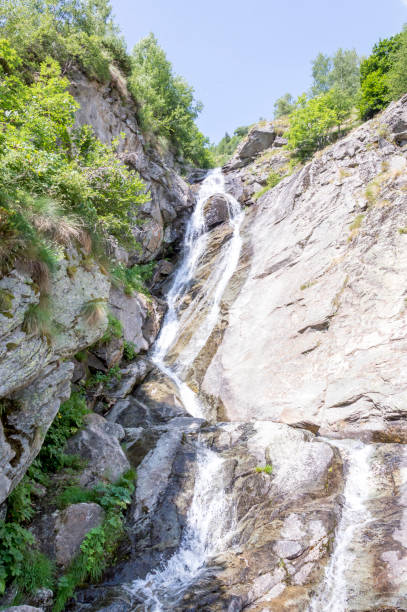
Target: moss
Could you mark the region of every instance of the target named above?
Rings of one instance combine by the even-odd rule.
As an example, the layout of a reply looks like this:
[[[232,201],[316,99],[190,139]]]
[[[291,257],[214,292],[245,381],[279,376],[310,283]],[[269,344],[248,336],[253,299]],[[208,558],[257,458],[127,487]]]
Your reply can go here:
[[[0,314],[7,315],[12,308],[13,300],[14,296],[9,291],[2,289],[0,289]]]
[[[403,234],[401,235],[407,234],[407,227],[401,227],[403,228],[398,228],[398,230],[399,234]]]
[[[69,278],[73,279],[74,278],[76,274],[78,269],[77,266],[68,266],[66,269],[67,273],[69,277]]]
[[[6,344],[6,347],[9,352],[10,351],[15,350],[19,345],[18,343],[10,342]]]

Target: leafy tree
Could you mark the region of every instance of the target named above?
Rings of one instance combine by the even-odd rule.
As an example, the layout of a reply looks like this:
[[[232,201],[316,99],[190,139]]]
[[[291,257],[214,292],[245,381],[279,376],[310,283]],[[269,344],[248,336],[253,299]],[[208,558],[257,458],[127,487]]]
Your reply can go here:
[[[349,96],[354,98],[359,88],[360,74],[360,60],[355,50],[344,50],[340,47],[332,58],[332,69],[330,75],[330,79],[331,87],[341,90]]]
[[[295,109],[292,113],[290,119],[290,127],[287,134],[289,148],[295,151],[295,155],[299,160],[304,161],[312,155],[316,150],[325,147],[330,141],[332,136],[331,133],[334,126],[339,124],[340,120],[338,111],[332,108],[332,95],[328,93],[307,100],[305,93],[298,98]]]
[[[283,116],[289,115],[295,107],[294,100],[290,93],[287,93],[277,99],[274,105],[274,118],[279,118]]]
[[[340,47],[332,57],[319,53],[312,63],[312,68],[313,84],[311,88],[311,98],[328,92],[332,88],[345,93],[354,100],[359,87],[360,61],[355,50],[344,50]]]
[[[7,38],[18,51],[23,60],[27,76],[30,76],[47,57],[51,56],[59,62],[65,73],[75,64],[81,66],[90,77],[105,81],[110,80],[109,64],[114,61],[124,70],[129,70],[130,64],[126,57],[126,46],[112,21],[110,1],[106,0],[3,0],[0,6],[0,36]]]
[[[331,80],[330,75],[332,67],[332,61],[330,57],[321,53],[319,53],[312,63],[312,71],[313,83],[311,89],[311,96],[314,97],[327,92],[331,86]]]
[[[407,92],[407,24],[404,28],[402,33],[398,35],[395,50],[389,58],[390,67],[388,73],[388,86],[391,99],[397,99]]]
[[[249,126],[240,126],[234,130],[232,137],[226,132],[224,137],[220,140],[218,144],[211,146],[211,152],[215,163],[219,166],[223,165],[228,161],[235,151],[237,147],[249,130]]]
[[[380,41],[374,45],[371,55],[361,63],[360,70],[360,79],[361,89],[358,103],[358,107],[361,118],[365,120],[370,118],[376,113],[387,105],[391,99],[392,95],[389,86],[389,72],[396,60],[397,53],[401,45],[401,34]],[[396,87],[396,80],[393,73],[392,83],[395,91]]]
[[[166,137],[178,148],[185,158],[204,167],[210,166],[211,160],[207,146],[209,142],[199,131],[194,122],[202,108],[201,102],[195,100],[193,88],[187,84],[183,78],[173,73],[172,66],[155,37],[152,33],[140,41],[134,48],[132,56],[133,62],[133,68],[129,83],[130,90],[139,104],[139,114],[143,127]]]

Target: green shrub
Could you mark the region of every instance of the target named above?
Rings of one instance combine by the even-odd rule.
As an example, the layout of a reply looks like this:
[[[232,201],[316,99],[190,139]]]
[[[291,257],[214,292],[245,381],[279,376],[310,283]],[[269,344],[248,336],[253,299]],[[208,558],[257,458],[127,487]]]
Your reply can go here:
[[[85,383],[85,387],[90,388],[94,387],[101,383],[105,386],[109,387],[115,381],[119,381],[121,378],[121,374],[119,365],[116,365],[111,368],[105,373],[99,371],[94,374],[87,379]]]
[[[65,608],[66,601],[74,594],[75,588],[89,579],[93,581],[99,580],[103,572],[112,561],[124,529],[124,512],[130,503],[134,487],[135,471],[129,470],[114,484],[100,484],[93,489],[95,500],[105,509],[106,515],[102,525],[89,531],[82,542],[79,555],[73,561],[66,572],[60,579],[58,583],[58,590],[53,611],[60,612]]]
[[[138,354],[138,351],[136,346],[133,342],[124,340],[124,357],[127,361],[131,361],[135,359]]]
[[[14,489],[7,499],[7,519],[11,522],[22,523],[27,522],[33,517],[35,510],[32,504],[31,497],[32,494],[35,489],[35,485],[32,479],[26,474],[20,482]]]
[[[108,343],[114,338],[121,338],[123,334],[123,328],[122,324],[112,313],[108,312],[107,315],[108,321],[108,325],[106,331],[102,337],[99,342],[104,343]]]
[[[24,593],[28,594],[33,593],[40,587],[52,587],[54,582],[54,569],[53,565],[47,558],[34,548],[35,540],[33,535],[17,523],[11,522],[0,521],[0,595],[4,593],[5,589],[8,584],[12,583],[16,586],[19,593]]]
[[[139,264],[128,268],[122,264],[118,263],[111,267],[111,277],[112,281],[117,287],[121,287],[127,295],[131,296],[135,292],[143,293],[150,296],[150,294],[145,284],[153,277],[154,272],[155,262],[150,262],[146,264]]]
[[[73,460],[71,455],[67,455],[64,451],[67,440],[79,430],[84,425],[84,417],[88,412],[84,396],[78,392],[73,392],[70,399],[61,404],[60,408],[53,422],[46,435],[40,452],[38,458],[43,472],[54,473],[63,467],[72,465]]]
[[[266,184],[264,187],[254,194],[253,198],[256,200],[258,199],[268,191],[278,184],[282,179],[283,177],[275,171],[271,171],[268,176]]]
[[[397,59],[397,53],[401,44],[401,34],[380,41],[374,45],[371,55],[361,63],[360,72],[360,77],[361,89],[358,104],[358,108],[361,118],[365,120],[369,119],[386,106],[391,101],[391,93],[389,85],[389,73]],[[393,82],[395,88],[396,86],[396,79]]]

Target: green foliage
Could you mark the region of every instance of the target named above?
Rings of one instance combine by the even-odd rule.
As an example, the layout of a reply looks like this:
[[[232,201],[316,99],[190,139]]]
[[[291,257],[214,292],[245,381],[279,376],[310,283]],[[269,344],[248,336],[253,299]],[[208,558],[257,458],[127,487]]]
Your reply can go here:
[[[114,338],[121,338],[123,334],[123,328],[122,324],[112,313],[108,312],[107,314],[108,322],[108,326],[105,333],[102,337],[99,342],[106,343],[110,342]]]
[[[29,335],[37,335],[42,336],[51,341],[57,333],[56,328],[53,322],[47,299],[41,299],[38,304],[30,304],[25,313],[22,325],[22,329]]]
[[[202,104],[194,99],[194,90],[183,78],[174,74],[171,64],[153,34],[149,34],[135,46],[132,54],[133,64],[132,72],[128,83],[130,91],[139,103],[139,116],[144,129],[166,137],[186,159],[203,168],[211,167],[212,161],[208,148],[209,142],[199,131],[194,121],[202,109]]]
[[[396,48],[391,58],[392,60],[390,69],[388,73],[388,83],[391,99],[397,99],[407,92],[407,25],[405,25],[403,31],[398,35],[396,44],[395,45]]]
[[[101,383],[105,386],[109,387],[115,381],[119,381],[121,378],[121,374],[119,365],[116,365],[111,368],[105,373],[99,371],[94,374],[87,379],[85,385],[86,388],[91,388],[96,386]]]
[[[105,510],[106,514],[103,524],[89,531],[85,537],[80,547],[81,551],[71,564],[67,571],[59,580],[57,596],[55,601],[54,612],[61,612],[65,607],[66,602],[73,594],[76,587],[89,579],[95,581],[99,579],[114,557],[121,535],[124,529],[124,512],[130,503],[134,487],[135,472],[131,470],[126,473],[114,484],[100,484],[93,489],[94,500],[98,502]]]
[[[389,84],[389,73],[397,60],[398,51],[402,43],[402,37],[400,34],[380,41],[374,45],[371,55],[361,63],[360,70],[360,79],[361,89],[358,103],[358,107],[361,118],[365,120],[370,118],[388,104],[391,99],[391,94]],[[393,72],[393,88],[397,87],[396,80]]]
[[[88,412],[84,396],[78,392],[73,392],[70,398],[62,404],[52,424],[47,433],[37,460],[40,463],[42,472],[54,473],[63,467],[72,465],[72,456],[68,455],[64,452],[65,446],[68,438],[75,434],[83,425],[84,421],[84,417]]]
[[[293,97],[290,93],[286,93],[275,101],[274,106],[274,118],[277,119],[281,117],[289,115],[293,111],[295,106]]]
[[[29,521],[33,517],[35,510],[32,504],[31,497],[32,494],[35,489],[35,482],[26,474],[20,482],[14,489],[7,499],[7,519],[11,522],[24,523]]]
[[[133,361],[138,354],[138,351],[136,346],[133,342],[124,340],[124,357],[127,361]]]
[[[267,464],[263,467],[259,467],[261,466],[256,467],[255,470],[258,473],[264,473],[270,475],[272,474],[273,468],[271,464]]]
[[[271,189],[281,181],[283,177],[275,171],[271,171],[268,176],[266,185],[264,187],[254,194],[254,200],[256,200],[260,198],[265,193]]]
[[[0,77],[0,130],[2,145],[0,156],[0,272],[6,272],[18,260],[52,272],[57,266],[61,248],[76,242],[87,252],[91,243],[89,236],[102,243],[109,234],[113,235],[124,245],[135,247],[136,243],[132,232],[138,205],[148,200],[144,184],[136,174],[127,170],[115,154],[116,142],[111,146],[104,145],[97,140],[89,126],[76,130],[72,129],[77,104],[67,90],[68,82],[61,74],[59,65],[50,58],[41,64],[38,78],[31,84],[25,82],[18,68],[21,62],[8,42],[3,39],[0,43],[0,64],[3,72]]]
[[[19,593],[33,594],[39,587],[52,587],[54,580],[54,569],[53,565],[47,558],[34,548],[34,536],[28,531],[15,522],[10,522],[0,521],[0,595],[4,593],[7,584],[13,582]]]
[[[233,155],[237,147],[245,136],[246,136],[249,130],[249,126],[242,126],[235,129],[232,137],[226,132],[224,137],[219,142],[217,145],[211,145],[210,150],[216,166],[223,166]]]
[[[109,79],[109,63],[114,62],[123,69],[128,71],[130,67],[124,43],[112,21],[110,3],[106,0],[3,0],[0,6],[0,35],[7,37],[19,51],[27,71],[32,74],[41,62],[49,55],[53,56],[63,67],[64,72],[69,71],[75,64],[80,66],[90,77],[106,83]]]
[[[360,62],[359,58],[355,50],[344,50],[340,47],[332,57],[319,53],[312,63],[312,69],[313,83],[311,89],[311,97],[317,97],[333,89],[341,92],[354,101],[359,88]]]
[[[338,124],[338,115],[330,106],[327,98],[328,94],[321,95],[308,101],[305,94],[298,98],[296,107],[291,116],[290,127],[287,133],[288,145],[290,149],[294,151],[299,160],[304,161],[312,155],[317,150],[327,145],[330,141],[332,128]]]
[[[122,264],[118,263],[111,267],[110,273],[112,281],[117,287],[121,287],[127,295],[132,296],[136,292],[143,293],[147,295],[151,295],[146,287],[146,283],[151,280],[154,274],[155,262],[150,262],[146,264],[137,264],[128,268]]]
[[[82,503],[97,502],[97,497],[93,489],[88,489],[81,487],[77,485],[72,485],[67,487],[58,495],[57,500],[57,505],[61,508],[65,508],[72,504]]]

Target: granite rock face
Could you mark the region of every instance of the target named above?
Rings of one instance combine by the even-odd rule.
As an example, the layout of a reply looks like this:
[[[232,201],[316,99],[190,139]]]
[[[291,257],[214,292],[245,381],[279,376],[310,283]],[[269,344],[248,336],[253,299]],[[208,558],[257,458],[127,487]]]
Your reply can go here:
[[[345,138],[314,157],[310,163],[266,193],[248,214],[244,238],[246,251],[251,253],[249,262],[242,262],[234,277],[244,274],[245,279],[237,298],[224,305],[228,310],[228,324],[203,379],[202,389],[217,401],[219,420],[270,420],[302,425],[322,434],[399,442],[406,442],[407,335],[404,279],[407,268],[407,242],[404,231],[407,208],[407,152],[399,145],[398,134],[407,121],[407,97],[391,106],[377,119],[364,124]]]
[[[52,322],[58,333],[52,338],[27,332],[24,323],[28,310],[39,303],[39,294],[31,278],[22,272],[14,271],[0,280],[0,289],[9,296],[9,308],[0,314],[0,394],[4,408],[2,412],[0,430],[0,504],[18,483],[40,450],[44,437],[58,410],[60,403],[69,397],[73,364],[65,360],[96,341],[104,332],[108,321],[104,318],[89,326],[84,313],[86,305],[95,300],[107,301],[111,284],[96,264],[82,265],[81,255],[73,251],[61,259],[57,270],[50,281],[49,311]]]
[[[146,146],[145,140],[136,120],[136,108],[127,91],[120,86],[114,77],[108,85],[102,85],[89,79],[80,72],[75,72],[71,79],[71,92],[80,105],[75,119],[78,126],[88,124],[92,125],[98,138],[107,144],[125,134],[118,147],[124,164],[138,172],[146,184],[146,191],[150,191],[151,199],[139,209],[138,216],[140,224],[134,228],[135,236],[142,246],[142,250],[130,253],[129,263],[137,263],[153,260],[171,245],[178,247],[181,243],[186,221],[195,202],[193,194],[186,182],[179,176],[173,157],[170,153],[165,156],[159,154],[152,148]]]

